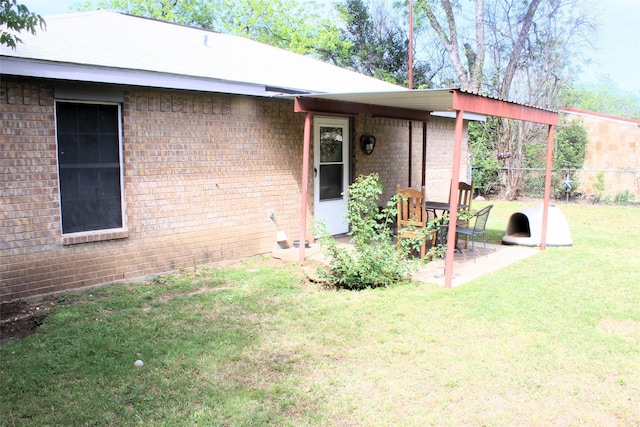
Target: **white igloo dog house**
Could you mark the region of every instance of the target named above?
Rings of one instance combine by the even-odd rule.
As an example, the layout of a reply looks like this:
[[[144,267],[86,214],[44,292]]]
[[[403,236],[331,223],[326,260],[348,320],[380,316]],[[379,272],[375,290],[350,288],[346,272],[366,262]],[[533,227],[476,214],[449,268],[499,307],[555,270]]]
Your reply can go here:
[[[539,204],[535,206],[521,210],[511,215],[507,227],[506,233],[502,240],[503,244],[511,245],[534,246],[540,246],[542,235],[542,221],[544,205]],[[567,220],[560,209],[553,205],[549,205],[546,240],[546,246],[571,246],[573,244]]]

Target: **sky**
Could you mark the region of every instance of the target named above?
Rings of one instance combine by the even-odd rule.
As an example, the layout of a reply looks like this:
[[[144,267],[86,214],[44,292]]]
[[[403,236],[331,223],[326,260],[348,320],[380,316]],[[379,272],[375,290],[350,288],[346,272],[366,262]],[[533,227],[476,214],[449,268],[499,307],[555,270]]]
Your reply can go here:
[[[640,95],[640,0],[601,0],[596,2],[599,11],[598,15],[601,20],[599,33],[594,35],[595,49],[586,51],[585,56],[591,61],[584,65],[579,81],[585,83],[596,83],[601,80],[601,75],[609,75],[620,89],[632,91]],[[32,11],[44,16],[55,14],[68,13],[72,5],[76,4],[79,0],[18,0]]]
[[[600,0],[599,5],[603,10],[601,17],[600,39],[598,49],[592,55],[593,64],[585,67],[585,75],[583,79],[590,82],[597,82],[600,74],[609,74],[621,89],[630,89],[640,95],[640,0]]]

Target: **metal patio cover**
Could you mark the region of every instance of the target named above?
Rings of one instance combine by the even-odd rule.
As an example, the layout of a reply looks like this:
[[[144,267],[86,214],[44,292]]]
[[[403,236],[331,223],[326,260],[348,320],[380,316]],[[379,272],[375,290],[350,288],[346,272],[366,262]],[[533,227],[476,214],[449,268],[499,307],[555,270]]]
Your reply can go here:
[[[456,121],[453,142],[451,188],[450,193],[450,212],[452,217],[457,216],[457,202],[455,185],[460,171],[461,150],[464,114],[471,113],[539,123],[548,125],[547,151],[541,250],[546,249],[546,233],[550,193],[554,127],[558,124],[558,113],[548,109],[490,97],[455,89],[415,90],[403,90],[383,92],[334,93],[299,95],[294,97],[294,112],[305,112],[302,178],[300,236],[301,243],[306,240],[307,219],[306,214],[311,131],[311,120],[314,113],[321,113],[355,115],[362,113],[370,114],[375,117],[381,117],[420,121],[427,122],[432,112],[454,112]],[[448,228],[445,275],[445,287],[450,288],[453,274],[453,265],[455,246],[455,227]],[[300,263],[304,262],[304,245],[300,245]]]

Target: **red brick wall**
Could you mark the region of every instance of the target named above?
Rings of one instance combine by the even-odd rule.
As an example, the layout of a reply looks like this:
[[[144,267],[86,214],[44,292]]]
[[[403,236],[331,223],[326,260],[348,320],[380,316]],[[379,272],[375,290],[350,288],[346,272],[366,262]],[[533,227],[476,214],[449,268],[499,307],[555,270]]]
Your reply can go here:
[[[54,88],[52,82],[7,78],[3,77],[0,87],[0,119],[2,123],[0,169],[0,301],[33,297],[210,263],[269,252],[274,248],[277,231],[284,231],[291,239],[298,235],[304,115],[293,113],[292,101],[219,94],[190,93],[183,91],[125,90],[122,107],[123,127],[125,230],[110,233],[96,232],[63,236],[61,232],[54,109]],[[379,172],[383,181],[386,201],[395,191],[396,184],[407,185],[408,139],[409,126],[407,121],[374,118],[362,115],[354,120],[353,169],[354,175]],[[427,194],[434,199],[444,199],[448,195],[454,120],[434,118],[428,125],[427,166]],[[419,187],[421,181],[422,125],[414,122],[412,186]],[[377,136],[377,146],[371,157],[361,153],[358,137],[365,132]],[[311,220],[313,179],[309,176],[309,225]],[[465,139],[461,177],[466,174],[466,143]],[[275,219],[269,218],[269,211],[276,211]]]
[[[0,300],[9,300],[47,294],[208,263],[268,252],[273,248],[278,229],[295,236],[299,218],[303,115],[293,113],[292,103],[288,101],[226,95],[144,91],[126,92],[123,107],[124,187],[126,211],[126,231],[115,233],[84,233],[81,238],[61,235],[57,171],[53,86],[46,83],[3,78],[0,88],[2,156],[0,160],[2,211],[0,229],[1,255],[0,278]],[[271,209],[277,213],[273,220],[268,217]]]
[[[52,87],[41,84],[8,81],[4,78],[0,84],[0,119],[2,123],[0,137],[1,152],[0,159],[0,237],[1,251],[0,274],[1,298],[11,291],[13,285],[22,286],[26,283],[37,290],[44,286],[52,274],[52,267],[48,261],[51,251],[58,247],[61,239],[59,208],[53,92]],[[36,259],[48,260],[39,264]]]
[[[397,184],[405,188],[409,182],[408,172],[409,154],[409,125],[408,121],[384,119],[361,115],[356,122],[356,140],[354,150],[354,172],[355,176],[378,172],[385,190],[381,200],[385,203],[395,193]],[[427,148],[425,170],[425,189],[429,200],[446,201],[449,193],[452,163],[453,139],[455,120],[451,119],[433,117],[427,123]],[[412,126],[412,149],[411,186],[419,189],[422,184],[422,154],[423,126],[421,122],[414,122]],[[364,133],[374,135],[376,139],[376,148],[371,155],[363,154],[359,146],[359,137]],[[466,126],[463,135],[460,180],[467,181],[468,150]]]
[[[605,184],[604,195],[614,195],[628,190],[636,197],[640,197],[640,121],[627,119],[574,110],[575,111],[563,111],[564,120],[570,122],[574,120],[580,121],[587,131],[588,141],[585,163],[583,169],[579,175],[581,189],[590,195],[594,194],[593,185],[596,181],[596,176],[601,170],[604,174]]]
[[[294,114],[291,102],[219,95],[186,95],[177,93],[171,96],[148,92],[131,95],[125,99],[124,141],[125,147],[125,193],[127,197],[127,216],[131,237],[141,241],[176,240],[184,233],[202,235],[205,240],[213,239],[218,243],[205,252],[212,260],[231,259],[271,250],[278,226],[291,234],[299,217],[299,182],[302,148],[302,116]],[[269,210],[276,210],[275,222],[268,217]]]

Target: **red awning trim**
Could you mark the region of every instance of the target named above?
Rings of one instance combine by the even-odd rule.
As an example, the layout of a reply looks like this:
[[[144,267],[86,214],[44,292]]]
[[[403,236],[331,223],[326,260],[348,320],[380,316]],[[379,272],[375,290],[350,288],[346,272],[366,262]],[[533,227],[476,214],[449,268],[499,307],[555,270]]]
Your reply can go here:
[[[370,114],[374,117],[379,117],[404,120],[428,121],[431,113],[427,111],[376,105],[321,99],[305,97],[296,97],[294,101],[294,112],[308,112],[329,114],[356,115],[363,113]]]
[[[557,125],[558,121],[558,113],[540,108],[497,99],[455,90],[453,94],[452,110],[458,111],[462,110],[468,112],[511,119],[540,123],[550,125]]]

